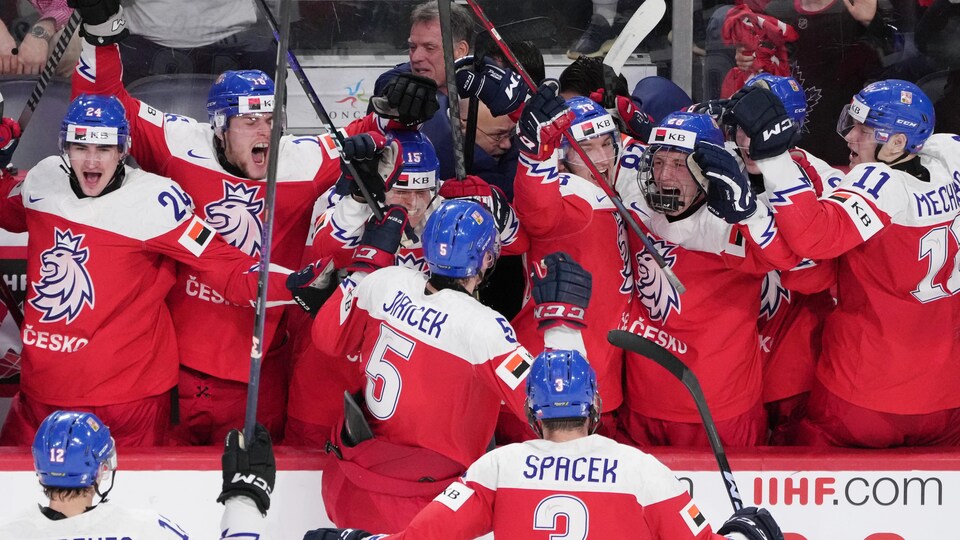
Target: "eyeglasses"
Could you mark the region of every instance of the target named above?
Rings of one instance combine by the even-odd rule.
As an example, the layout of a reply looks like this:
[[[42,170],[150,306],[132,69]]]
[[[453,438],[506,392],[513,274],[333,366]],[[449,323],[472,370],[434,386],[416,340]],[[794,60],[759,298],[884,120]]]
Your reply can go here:
[[[501,143],[504,140],[510,138],[513,134],[513,130],[509,130],[496,135],[488,133],[484,131],[477,126],[477,131],[481,133],[497,144]]]

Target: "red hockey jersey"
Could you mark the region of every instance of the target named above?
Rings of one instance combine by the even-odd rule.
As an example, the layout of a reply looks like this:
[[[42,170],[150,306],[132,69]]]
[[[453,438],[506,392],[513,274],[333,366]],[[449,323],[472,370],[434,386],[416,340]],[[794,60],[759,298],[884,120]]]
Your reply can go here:
[[[175,262],[183,264],[250,313],[259,288],[256,260],[224,242],[212,229],[192,213],[186,193],[172,180],[127,167],[123,186],[101,197],[78,198],[72,190],[61,157],[49,157],[31,170],[17,191],[2,200],[2,216],[24,215],[29,233],[27,269],[28,288],[24,305],[22,391],[36,401],[68,407],[77,405],[96,406],[129,402],[166,392],[176,384],[178,366],[177,339],[164,298],[175,281]],[[291,301],[284,284],[285,273],[274,273],[268,293],[271,301]],[[204,328],[205,332],[219,331],[219,324]]]

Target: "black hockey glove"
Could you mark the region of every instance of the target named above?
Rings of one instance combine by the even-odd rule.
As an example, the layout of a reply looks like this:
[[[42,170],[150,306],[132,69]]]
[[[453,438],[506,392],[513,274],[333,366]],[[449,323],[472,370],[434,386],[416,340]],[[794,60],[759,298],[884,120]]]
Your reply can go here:
[[[402,169],[402,150],[399,141],[393,140],[388,144],[383,136],[376,132],[368,132],[345,138],[343,148],[344,158],[350,162],[359,177],[354,178],[344,160],[341,160],[342,181],[337,191],[345,195],[344,187],[348,187],[349,193],[361,201],[366,200],[359,185],[361,181],[377,204],[383,204],[385,200],[385,192],[392,188]]]
[[[129,30],[126,28],[121,6],[119,0],[68,0],[68,6],[77,9],[80,13],[83,22],[81,34],[91,45],[102,46],[120,42],[129,35]]]
[[[473,71],[475,59],[472,55],[460,58],[455,62],[458,93],[461,98],[476,97],[486,105],[494,116],[499,116],[511,113],[519,108],[524,102],[528,94],[527,89],[520,76],[511,70],[501,67],[490,57],[483,58],[481,66],[477,72]]]
[[[723,147],[704,141],[696,141],[694,152],[688,158],[688,166],[694,176],[707,193],[707,204],[710,212],[731,224],[739,223],[753,215],[757,209],[757,201],[746,177],[742,172],[736,158]]]
[[[373,537],[371,533],[362,530],[356,529],[328,528],[322,528],[309,531],[304,535],[303,540],[361,540]],[[375,537],[379,538],[380,534]]]
[[[768,89],[756,85],[742,88],[730,98],[729,111],[724,117],[725,123],[735,122],[750,138],[749,153],[751,158],[756,160],[774,157],[787,151],[798,143],[801,136],[799,126],[788,116],[784,107],[778,97]]]
[[[556,80],[548,79],[539,87],[537,92],[526,103],[521,114],[517,127],[521,152],[538,160],[542,160],[548,158],[559,144],[564,131],[570,127],[574,114],[566,104],[563,98],[558,95],[559,85]]]
[[[783,540],[784,536],[771,514],[765,509],[753,507],[746,507],[735,512],[718,530],[718,534],[725,535],[731,533],[740,533],[749,540]]]
[[[401,73],[386,86],[381,96],[372,98],[371,102],[376,113],[383,118],[394,120],[405,126],[411,126],[422,123],[432,118],[439,108],[437,97],[437,83],[431,79],[411,73]]]
[[[372,272],[381,268],[395,265],[395,257],[400,245],[401,236],[408,225],[408,217],[406,209],[398,204],[385,207],[381,221],[372,216],[367,222],[359,246],[354,250],[352,262],[346,269],[351,272],[355,271]]]
[[[505,195],[499,187],[488,183],[480,177],[468,174],[462,181],[451,179],[443,182],[437,194],[445,199],[468,199],[480,203],[494,216],[498,232],[502,234],[509,224],[516,222],[515,214]]]
[[[21,129],[18,122],[11,118],[0,118],[0,168],[5,168],[10,162],[19,142],[21,133]],[[2,109],[2,101],[0,101],[0,109]]]
[[[293,298],[301,308],[313,317],[319,310],[336,289],[335,270],[332,258],[314,262],[297,272],[290,274],[286,280],[286,286],[291,292]]]
[[[564,325],[576,328],[586,328],[585,312],[590,300],[592,288],[592,275],[564,252],[556,252],[548,255],[541,261],[535,264],[531,275],[533,283],[532,293],[536,304],[534,315],[538,322],[538,327],[542,330],[559,325]]]
[[[258,423],[255,429],[255,440],[249,441],[246,445],[241,432],[235,428],[227,434],[222,461],[223,484],[221,493],[216,501],[221,503],[232,497],[242,495],[251,498],[264,515],[270,507],[270,496],[274,486],[276,474],[276,465],[269,433],[264,426]]]

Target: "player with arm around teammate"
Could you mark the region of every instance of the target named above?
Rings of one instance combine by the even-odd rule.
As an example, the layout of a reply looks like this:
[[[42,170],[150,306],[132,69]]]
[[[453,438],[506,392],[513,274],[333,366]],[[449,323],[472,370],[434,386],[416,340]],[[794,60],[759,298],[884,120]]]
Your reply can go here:
[[[114,486],[114,474],[117,468],[117,451],[110,429],[96,415],[87,412],[55,411],[42,422],[32,444],[34,467],[48,504],[30,509],[0,522],[0,537],[21,540],[58,540],[66,538],[134,538],[141,540],[186,540],[192,537],[173,520],[151,511],[127,508],[116,502],[108,502],[107,496]],[[263,520],[275,478],[275,468],[269,435],[262,426],[258,426],[256,440],[245,448],[237,437],[227,441],[224,456],[224,489],[219,500],[226,504],[221,523],[222,538],[258,538],[263,528]],[[235,472],[241,477],[258,480],[252,484],[234,480]],[[208,534],[194,538],[213,537]]]
[[[176,383],[178,358],[174,328],[164,299],[174,282],[177,261],[216,285],[233,302],[250,306],[258,294],[258,261],[229,245],[193,213],[191,200],[175,181],[127,166],[124,161],[133,141],[123,107],[116,97],[83,95],[71,102],[60,131],[61,155],[44,159],[0,199],[0,225],[9,230],[28,232],[27,289],[22,332],[24,350],[21,386],[0,433],[1,443],[28,446],[40,422],[54,409],[83,406],[114,424],[113,435],[123,445],[160,445],[169,419],[170,391]],[[283,284],[289,271],[275,266],[270,272],[268,299],[272,302],[290,302],[290,294]]]
[[[484,455],[472,465],[462,479],[450,485],[399,534],[374,535],[362,530],[320,529],[308,532],[303,540],[417,539],[472,539],[492,531],[497,538],[547,539],[561,535],[578,538],[639,538],[655,540],[714,539],[759,540],[783,540],[783,535],[769,511],[750,507],[737,512],[716,533],[671,470],[649,454],[593,433],[602,409],[594,371],[580,351],[559,349],[542,352],[534,361],[527,383],[526,413],[541,439],[506,445]]]
[[[799,255],[813,259],[836,259],[838,304],[826,321],[821,354],[807,416],[798,428],[798,444],[876,447],[960,444],[960,400],[950,386],[960,375],[960,346],[955,333],[960,316],[957,227],[960,207],[960,141],[955,134],[933,134],[934,110],[929,98],[914,84],[898,80],[882,80],[864,87],[844,110],[837,125],[848,145],[851,169],[831,193],[819,198],[778,139],[791,138],[793,129],[782,107],[759,117],[749,104],[753,99],[767,100],[762,89],[753,89],[732,106],[732,114],[751,137],[751,153],[761,169],[782,236]],[[758,118],[747,126],[744,118]]]

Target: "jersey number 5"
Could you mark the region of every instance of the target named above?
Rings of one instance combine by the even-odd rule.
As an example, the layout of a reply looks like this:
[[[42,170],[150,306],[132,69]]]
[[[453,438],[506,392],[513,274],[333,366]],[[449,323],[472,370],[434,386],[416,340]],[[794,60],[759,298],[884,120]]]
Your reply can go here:
[[[549,540],[586,540],[589,529],[589,514],[586,504],[581,500],[571,495],[553,495],[541,500],[535,511],[533,529],[540,531],[556,531],[560,525],[558,517],[562,515],[566,517],[566,531],[549,535]]]
[[[401,335],[385,324],[380,324],[380,333],[365,368],[365,372],[368,378],[365,390],[365,400],[368,409],[373,416],[380,420],[386,420],[394,415],[402,390],[402,378],[395,365],[387,359],[388,355],[397,357],[408,362],[415,348],[415,342]]]
[[[928,258],[929,270],[911,294],[922,303],[926,303],[950,296],[960,291],[960,249],[954,258],[951,272],[946,281],[946,289],[940,283],[935,283],[935,279],[947,262],[948,249],[952,237],[954,246],[960,244],[960,217],[956,217],[947,228],[947,226],[938,227],[931,230],[920,239],[919,252],[919,259]]]

